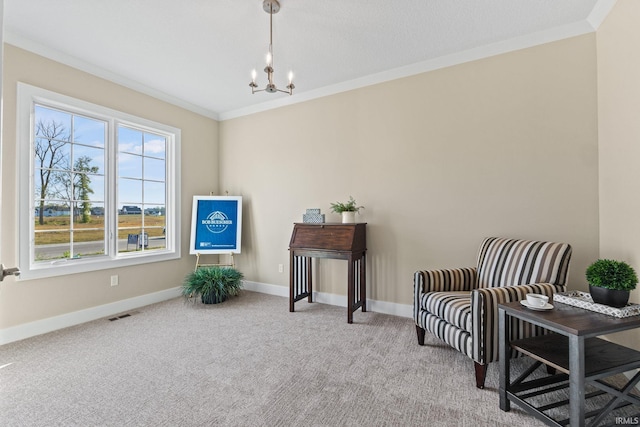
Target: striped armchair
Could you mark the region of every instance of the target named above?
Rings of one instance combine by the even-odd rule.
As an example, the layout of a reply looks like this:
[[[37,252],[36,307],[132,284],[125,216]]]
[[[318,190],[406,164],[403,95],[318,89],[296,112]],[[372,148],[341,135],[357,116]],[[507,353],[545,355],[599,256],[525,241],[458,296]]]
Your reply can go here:
[[[477,388],[483,388],[488,364],[498,360],[498,304],[525,299],[527,293],[533,292],[551,296],[556,292],[564,292],[572,249],[569,244],[490,237],[482,241],[477,259],[477,267],[466,268],[418,271],[414,275],[414,315],[419,345],[424,345],[425,331],[432,333],[457,350],[474,360]],[[513,335],[511,340],[544,334],[545,330],[522,321],[512,326]]]

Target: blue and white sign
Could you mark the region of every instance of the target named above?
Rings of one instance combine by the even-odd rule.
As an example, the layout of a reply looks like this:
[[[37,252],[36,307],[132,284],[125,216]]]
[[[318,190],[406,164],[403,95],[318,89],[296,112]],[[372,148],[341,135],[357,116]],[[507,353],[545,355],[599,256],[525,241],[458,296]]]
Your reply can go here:
[[[242,196],[194,196],[193,200],[191,233],[190,254],[199,254],[241,253],[242,204]]]

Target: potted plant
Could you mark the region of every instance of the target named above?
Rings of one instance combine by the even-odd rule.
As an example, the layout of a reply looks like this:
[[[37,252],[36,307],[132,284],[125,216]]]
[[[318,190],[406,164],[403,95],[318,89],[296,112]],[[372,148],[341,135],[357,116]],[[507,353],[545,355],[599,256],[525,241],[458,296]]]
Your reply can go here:
[[[360,209],[364,209],[364,206],[357,206],[355,201],[352,196],[349,196],[349,201],[345,203],[338,202],[330,204],[331,211],[342,215],[342,223],[355,223],[355,214],[359,212]]]
[[[239,271],[230,267],[214,266],[198,267],[186,277],[182,287],[182,295],[187,298],[201,296],[201,301],[205,304],[216,304],[225,301],[228,297],[237,295],[242,286],[241,280],[244,276]]]
[[[599,259],[590,265],[586,271],[586,278],[589,284],[589,288],[591,296],[594,302],[614,307],[624,307],[628,302],[630,291],[636,288],[638,280],[636,273],[632,267],[624,261],[620,261],[604,259]]]

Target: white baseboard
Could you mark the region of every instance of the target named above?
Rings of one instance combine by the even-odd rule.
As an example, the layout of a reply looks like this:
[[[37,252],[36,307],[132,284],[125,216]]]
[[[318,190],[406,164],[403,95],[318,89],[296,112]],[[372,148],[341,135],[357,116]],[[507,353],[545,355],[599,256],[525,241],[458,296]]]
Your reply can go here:
[[[20,340],[72,326],[106,317],[152,304],[175,298],[181,295],[181,287],[173,288],[124,300],[98,306],[53,317],[7,328],[0,330],[0,345]]]
[[[369,311],[409,318],[413,317],[413,305],[408,305],[367,299],[367,309]],[[257,292],[285,297],[289,297],[289,288],[287,287],[262,283],[249,281],[244,281],[244,289]],[[313,301],[320,303],[344,307],[347,306],[347,296],[318,292],[313,292]]]
[[[256,282],[251,281],[243,280],[243,289],[251,291],[284,297],[289,297],[289,288],[287,287]]]
[[[7,328],[0,330],[0,345],[6,344],[68,327],[103,318],[178,297],[182,294],[180,286],[170,289],[98,306],[53,317]],[[370,311],[411,318],[413,314],[413,306],[368,299],[366,308]],[[250,291],[279,296],[288,298],[289,294],[288,287],[249,281],[243,281],[243,288]],[[320,303],[344,307],[348,306],[346,296],[320,292],[313,292],[313,300]]]

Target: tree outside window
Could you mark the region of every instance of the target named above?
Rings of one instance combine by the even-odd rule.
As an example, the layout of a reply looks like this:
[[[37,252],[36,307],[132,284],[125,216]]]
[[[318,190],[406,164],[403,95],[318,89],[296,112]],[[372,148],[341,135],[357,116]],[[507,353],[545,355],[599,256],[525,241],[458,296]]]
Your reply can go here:
[[[40,278],[180,258],[179,201],[179,160],[180,130],[172,127],[25,84],[18,83],[18,135],[20,151],[19,235],[18,248],[23,279]]]

